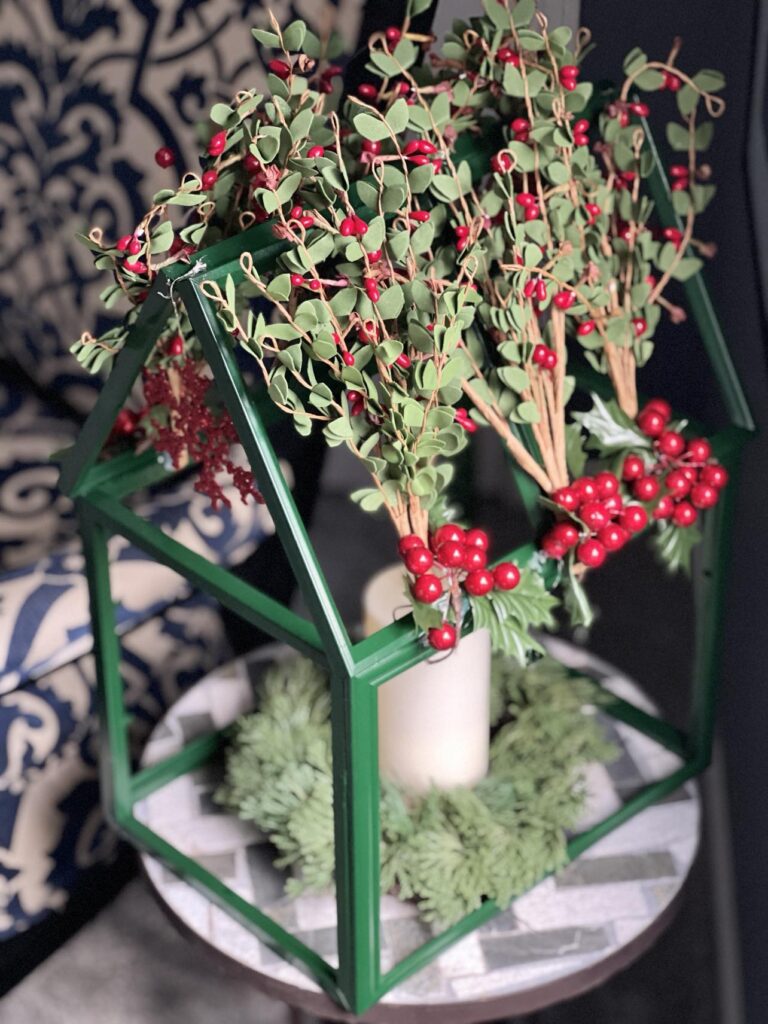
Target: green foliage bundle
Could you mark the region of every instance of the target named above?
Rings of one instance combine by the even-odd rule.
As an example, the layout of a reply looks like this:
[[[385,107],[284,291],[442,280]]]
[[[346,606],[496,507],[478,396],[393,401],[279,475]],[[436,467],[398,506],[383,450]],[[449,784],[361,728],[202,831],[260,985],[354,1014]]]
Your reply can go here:
[[[424,919],[450,925],[490,897],[503,906],[565,861],[566,830],[575,826],[585,800],[581,771],[587,762],[610,760],[616,752],[603,738],[594,715],[581,713],[584,705],[596,703],[596,689],[590,680],[570,676],[562,666],[547,656],[524,669],[508,659],[496,658],[493,665],[491,770],[488,777],[472,790],[434,791],[416,798],[385,782],[381,789],[382,887],[404,900],[416,900]],[[331,886],[334,872],[330,700],[326,676],[312,661],[292,658],[269,667],[259,685],[256,711],[243,717],[234,727],[226,757],[226,776],[216,798],[239,817],[256,825],[277,849],[277,865],[294,871],[285,888],[290,894]]]

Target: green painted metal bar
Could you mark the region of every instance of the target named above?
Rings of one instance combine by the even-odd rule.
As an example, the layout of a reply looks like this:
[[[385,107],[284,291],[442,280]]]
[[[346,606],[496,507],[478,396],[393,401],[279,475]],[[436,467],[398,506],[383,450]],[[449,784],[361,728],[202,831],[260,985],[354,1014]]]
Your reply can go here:
[[[681,758],[685,758],[689,751],[689,739],[687,734],[662,718],[642,710],[630,702],[615,696],[595,681],[595,685],[604,694],[610,694],[610,700],[600,699],[599,710],[632,727],[660,744]]]
[[[687,781],[700,773],[696,762],[688,762],[666,777],[650,783],[624,803],[622,807],[583,833],[572,838],[568,844],[567,851],[570,860],[574,860],[601,839],[629,820],[641,811],[674,792]]]
[[[351,1012],[362,1013],[377,1000],[380,987],[380,904],[381,900],[380,831],[380,785],[378,765],[378,693],[355,677],[331,675],[331,712],[334,798],[336,899],[339,960],[339,985],[345,996],[345,1004]]]
[[[319,634],[314,625],[248,583],[235,576],[226,568],[216,565],[168,536],[155,526],[145,521],[124,506],[100,492],[93,492],[88,499],[92,516],[123,536],[215,597],[223,604],[251,624],[263,629],[279,640],[287,642],[316,661],[325,662],[323,645]]]
[[[294,500],[266,431],[263,421],[243,379],[230,344],[230,340],[208,301],[196,286],[183,281],[180,288],[191,322],[216,379],[220,394],[231,416],[239,438],[273,516],[276,529],[305,600],[325,646],[332,673],[349,674],[354,667],[350,640]]]
[[[683,288],[714,373],[724,397],[730,419],[737,425],[749,431],[755,431],[755,422],[732,359],[702,273],[700,271],[683,284]],[[649,180],[649,189],[657,207],[662,223],[683,229],[683,223],[675,211],[672,202],[672,195],[657,146],[647,122],[643,119],[647,145],[653,156],[654,164]],[[689,248],[685,255],[697,255]]]
[[[339,990],[335,969],[318,954],[265,914],[254,907],[196,861],[168,843],[129,812],[122,816],[118,823],[122,832],[143,850],[161,859],[164,863],[260,939],[266,945],[286,960],[315,979],[332,998],[339,1000],[343,994]]]
[[[695,632],[693,667],[694,678],[689,726],[689,753],[696,758],[702,770],[710,763],[714,736],[717,693],[722,667],[728,571],[734,510],[738,480],[739,459],[734,456],[726,461],[731,477],[716,506],[710,510],[705,521],[703,543],[694,555],[693,568],[694,572]]]
[[[398,963],[383,976],[378,998],[382,996],[434,961],[437,957],[454,943],[494,917],[501,911],[494,901],[487,900],[463,919],[448,929],[429,940]]]
[[[165,272],[161,272],[142,306],[135,323],[130,330],[125,345],[117,357],[113,368],[103,386],[96,404],[82,428],[75,444],[62,461],[59,486],[63,493],[73,497],[79,494],[87,473],[96,463],[116,417],[149,355],[157,337],[164,327],[170,313],[171,302],[160,293],[167,293],[169,285]]]
[[[111,589],[107,532],[81,498],[75,503],[82,537],[86,576],[88,582],[93,638],[93,650],[97,671],[97,701],[99,718],[104,727],[99,749],[99,765],[101,792],[106,816],[114,820],[130,808],[130,757],[128,739],[129,719],[124,707],[119,648]]]
[[[221,729],[193,739],[178,752],[146,767],[133,774],[130,781],[130,794],[132,802],[142,799],[180,776],[198,768],[215,755],[222,746],[227,734],[227,730]]]

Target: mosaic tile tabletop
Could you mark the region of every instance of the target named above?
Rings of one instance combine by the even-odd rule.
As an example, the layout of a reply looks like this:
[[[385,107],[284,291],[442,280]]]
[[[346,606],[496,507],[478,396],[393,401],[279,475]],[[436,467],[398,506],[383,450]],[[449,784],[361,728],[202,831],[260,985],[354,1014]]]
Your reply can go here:
[[[700,809],[696,786],[692,783],[636,816],[599,842],[554,877],[546,879],[482,927],[384,997],[383,1004],[428,1005],[503,998],[559,981],[611,958],[650,928],[680,891],[697,852]],[[335,965],[337,961],[334,899],[330,893],[289,899],[283,895],[284,874],[275,869],[265,839],[251,826],[224,812],[212,799],[222,768],[212,763],[165,786],[136,805],[137,817],[175,846],[197,861]],[[149,880],[173,914],[204,941],[247,968],[307,992],[320,992],[314,982],[263,945],[256,937],[151,856],[142,855]],[[233,663],[201,681],[175,704],[153,732],[143,758],[145,766],[174,753],[194,737],[225,726],[252,707],[253,685],[271,656],[263,650],[256,657]],[[621,751],[612,765],[589,765],[586,776],[589,798],[578,832],[605,817],[642,786],[675,770],[680,759],[642,734],[601,715],[604,730]],[[382,902],[382,968],[384,972],[433,935],[430,927],[419,920],[414,907],[384,895]],[[558,659],[599,679],[611,691],[645,709],[655,710],[637,686],[610,666],[575,646],[552,640],[549,650]]]

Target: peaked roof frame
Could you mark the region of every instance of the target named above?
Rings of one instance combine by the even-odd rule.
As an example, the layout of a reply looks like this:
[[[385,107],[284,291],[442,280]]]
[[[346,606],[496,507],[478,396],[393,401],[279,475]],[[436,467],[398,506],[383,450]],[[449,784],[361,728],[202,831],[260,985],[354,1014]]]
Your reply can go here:
[[[231,341],[200,286],[204,280],[243,279],[238,257],[248,250],[259,270],[269,268],[287,244],[275,240],[268,222],[208,248],[200,257],[205,267],[172,266],[160,272],[75,446],[63,457],[61,488],[75,499],[83,538],[90,594],[102,724],[101,771],[103,800],[108,817],[133,844],[158,857],[283,956],[307,972],[343,1007],[358,1014],[500,909],[490,901],[383,973],[380,964],[380,835],[377,742],[377,687],[429,656],[408,616],[360,642],[351,642],[267,435],[267,418],[256,395],[248,392],[233,354]],[[221,734],[199,737],[173,756],[138,771],[132,770],[106,544],[112,534],[121,534],[161,562],[176,570],[255,626],[327,666],[331,684],[339,967],[332,965],[141,821],[135,810],[138,800],[207,761],[222,743]],[[100,464],[97,460],[113,423],[168,319],[172,296],[185,305],[222,399],[231,416],[309,609],[310,621],[170,538],[128,509],[122,500],[132,492],[169,477],[152,452],[124,455]],[[606,710],[676,754],[680,766],[633,795],[619,809],[568,844],[571,859],[645,807],[672,792],[707,766],[711,753],[725,594],[725,554],[736,489],[733,484],[708,514],[694,580],[697,610],[691,713],[687,732],[613,695]],[[735,475],[740,449],[755,426],[701,274],[684,283],[686,295],[733,425],[713,437],[714,452]],[[655,145],[650,141],[656,163],[650,184],[663,219],[670,225],[678,223]],[[477,178],[483,172],[496,139],[475,140],[465,153]],[[535,514],[536,493],[522,473],[515,473],[526,505]],[[508,555],[525,565],[535,552],[530,543]],[[607,383],[587,374],[583,382],[597,389]]]

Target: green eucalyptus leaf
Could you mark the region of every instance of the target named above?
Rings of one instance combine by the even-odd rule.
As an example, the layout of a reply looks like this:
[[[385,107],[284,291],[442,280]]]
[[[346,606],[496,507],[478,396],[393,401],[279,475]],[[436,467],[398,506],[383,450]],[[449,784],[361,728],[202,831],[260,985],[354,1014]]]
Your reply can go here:
[[[370,141],[382,141],[390,137],[390,132],[386,122],[373,116],[368,113],[360,113],[353,117],[353,121],[356,129],[362,137]]]

